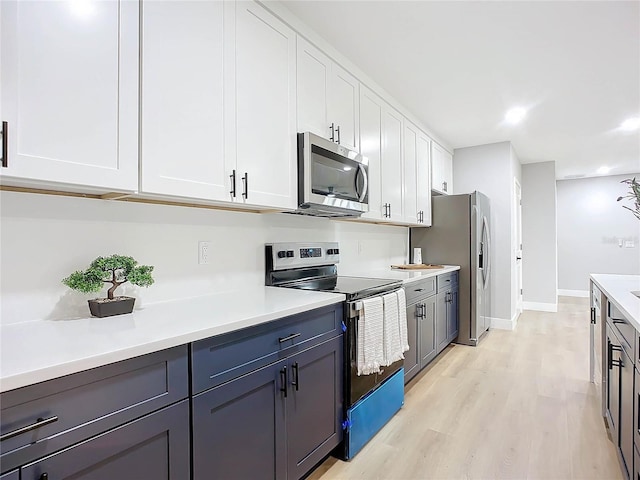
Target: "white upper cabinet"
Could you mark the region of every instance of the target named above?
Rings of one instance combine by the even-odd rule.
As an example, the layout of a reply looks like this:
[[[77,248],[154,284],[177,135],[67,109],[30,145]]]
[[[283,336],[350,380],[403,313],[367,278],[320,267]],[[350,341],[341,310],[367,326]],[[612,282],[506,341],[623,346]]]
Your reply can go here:
[[[419,218],[417,202],[417,170],[418,166],[417,155],[417,140],[419,131],[416,126],[405,120],[404,133],[404,179],[403,183],[404,189],[404,221],[415,224],[419,223]]]
[[[235,86],[235,97],[236,107],[234,152],[227,152],[228,162],[232,167],[235,159],[237,186],[236,199],[245,203],[280,208],[296,208],[297,199],[296,77],[296,33],[258,4],[251,2],[236,2],[236,18],[235,81],[230,83]]]
[[[383,217],[391,221],[404,222],[403,199],[403,173],[402,150],[403,118],[401,114],[383,102],[382,116],[381,147],[381,164]]]
[[[224,103],[224,34],[226,29],[224,9],[233,9],[218,1],[148,1],[143,3],[142,13],[141,52],[142,89],[141,100],[141,191],[145,193],[162,194],[212,200],[230,200],[231,181],[225,169],[224,154],[224,110],[234,106]]]
[[[237,184],[235,199],[244,203],[279,208],[295,208],[297,203],[297,148],[296,125],[296,37],[295,32],[258,4],[253,2],[237,2],[235,32],[235,68],[230,70],[234,76],[236,113],[235,118],[235,139],[226,153],[228,168],[235,167]]]
[[[453,192],[453,179],[452,166],[453,160],[451,154],[445,150],[439,145],[432,141],[431,157],[432,167],[432,190],[442,194],[449,194]]]
[[[297,47],[298,130],[300,132],[309,131],[354,150],[359,150],[359,83],[357,79],[336,64],[319,50],[298,35]]]
[[[107,190],[135,191],[138,186],[138,117],[139,5],[138,1],[26,1],[4,0],[0,4],[2,55],[1,91],[2,119],[8,123],[8,152],[4,152],[8,165],[0,170],[1,176],[20,180],[53,182]]]
[[[416,141],[417,161],[417,201],[418,223],[423,226],[431,226],[432,222],[431,199],[431,193],[430,189],[431,181],[431,163],[430,159],[431,145],[431,141],[428,136],[419,130]]]
[[[360,92],[360,136],[361,154],[368,160],[368,187],[369,209],[368,213],[363,214],[362,218],[371,219],[382,219],[384,211],[382,204],[381,161],[381,142],[383,101],[369,90],[361,85]]]

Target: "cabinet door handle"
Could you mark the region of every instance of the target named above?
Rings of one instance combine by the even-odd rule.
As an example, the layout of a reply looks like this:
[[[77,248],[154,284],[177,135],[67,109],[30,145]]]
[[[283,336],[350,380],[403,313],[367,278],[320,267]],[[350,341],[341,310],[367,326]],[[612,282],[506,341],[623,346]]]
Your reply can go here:
[[[282,386],[279,390],[284,393],[284,397],[286,398],[288,394],[287,383],[287,368],[285,365],[281,371],[280,369],[281,380]]]
[[[340,126],[338,126],[336,127],[337,139],[337,143],[339,144],[341,143],[340,136]]]
[[[58,416],[53,416],[45,419],[43,418],[38,418],[36,422],[32,424],[12,431],[7,433],[0,436],[0,441],[3,441],[44,426],[58,421]]]
[[[334,137],[335,139],[334,128],[334,124],[333,122],[330,126],[331,135],[330,137],[330,141],[335,142]]]
[[[622,351],[622,347],[618,345],[615,345],[608,341],[608,369],[611,370],[614,366],[621,367],[623,366],[621,360],[613,360],[613,351]]]
[[[233,168],[232,173],[230,176],[231,184],[231,188],[230,193],[233,198],[237,197],[236,196],[236,170],[234,169]]]
[[[7,169],[8,165],[8,122],[4,121],[2,123],[2,129],[1,133],[2,137],[2,167]]]
[[[245,174],[242,178],[243,184],[243,191],[242,196],[244,199],[248,199],[248,172],[245,172]]]
[[[300,336],[302,334],[300,333],[294,333],[296,334],[292,334],[286,337],[280,337],[279,339],[279,343],[283,343],[296,338]]]
[[[298,391],[299,389],[299,366],[297,362],[292,365],[292,367],[294,371],[294,380],[290,383],[295,386],[295,390]]]
[[[49,473],[45,472],[44,473],[43,472],[39,478],[39,480],[47,480],[49,479],[48,474]]]
[[[443,184],[443,191],[447,192],[447,187],[448,185],[446,181],[444,181]]]

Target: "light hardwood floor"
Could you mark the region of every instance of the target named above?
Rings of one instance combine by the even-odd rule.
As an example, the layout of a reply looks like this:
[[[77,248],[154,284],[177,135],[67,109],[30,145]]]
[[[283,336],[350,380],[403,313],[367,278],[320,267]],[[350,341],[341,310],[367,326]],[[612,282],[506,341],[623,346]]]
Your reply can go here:
[[[345,462],[329,457],[309,478],[314,480],[347,479],[524,479],[622,479],[613,444],[609,441],[600,411],[600,386],[589,383],[589,311],[587,299],[561,297],[558,313],[525,311],[520,317],[515,331],[490,330],[478,348],[452,345],[408,385],[404,407],[352,461]]]

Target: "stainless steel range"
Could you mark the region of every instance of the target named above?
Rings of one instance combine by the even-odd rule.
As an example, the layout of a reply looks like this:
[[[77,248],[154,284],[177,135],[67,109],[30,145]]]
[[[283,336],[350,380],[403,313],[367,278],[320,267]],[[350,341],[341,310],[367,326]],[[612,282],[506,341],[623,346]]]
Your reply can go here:
[[[337,270],[340,257],[339,245],[335,242],[311,242],[307,243],[275,243],[265,245],[266,266],[265,285],[337,293],[346,295],[344,326],[345,367],[344,372],[345,438],[341,451],[336,453],[343,459],[351,459],[403,404],[404,399],[403,360],[398,361],[382,369],[380,373],[358,376],[357,371],[357,351],[358,321],[363,313],[362,300],[396,291],[402,287],[402,282],[397,280],[339,276]]]

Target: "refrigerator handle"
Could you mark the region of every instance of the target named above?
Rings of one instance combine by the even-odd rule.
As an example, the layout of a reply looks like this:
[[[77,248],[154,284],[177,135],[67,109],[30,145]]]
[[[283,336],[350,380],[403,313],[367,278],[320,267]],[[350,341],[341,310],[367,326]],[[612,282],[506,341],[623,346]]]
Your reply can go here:
[[[491,239],[487,217],[483,215],[483,240],[486,235],[485,260],[485,264],[486,266],[485,271],[486,275],[484,277],[484,288],[486,289],[489,281],[491,266],[491,256],[490,252],[491,248]]]
[[[479,251],[478,249],[477,267],[481,272],[484,268],[484,250],[485,246],[484,241],[484,232],[482,229],[484,225],[478,229],[480,232]],[[479,210],[477,206],[473,204],[472,209],[472,220],[475,225],[478,226]],[[483,277],[484,279],[484,272]]]

